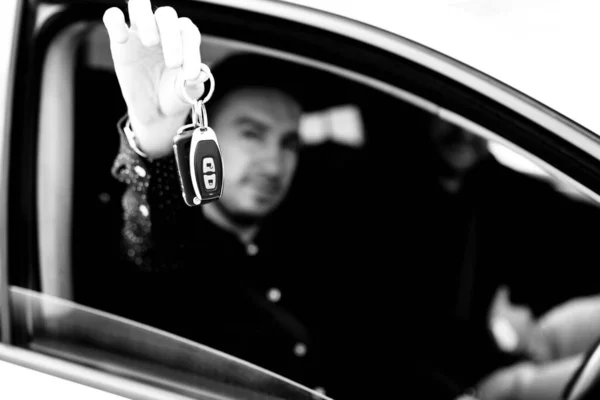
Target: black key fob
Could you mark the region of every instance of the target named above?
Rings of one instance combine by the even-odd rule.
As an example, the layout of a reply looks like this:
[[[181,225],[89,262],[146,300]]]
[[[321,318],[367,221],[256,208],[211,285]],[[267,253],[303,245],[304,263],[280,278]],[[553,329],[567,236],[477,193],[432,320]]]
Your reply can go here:
[[[190,164],[191,178],[194,190],[201,203],[207,203],[218,199],[221,197],[223,189],[223,166],[220,148],[214,131],[209,127],[201,127],[194,130],[192,136],[190,154]],[[196,204],[196,200],[192,201]]]
[[[174,151],[178,168],[183,197],[185,202],[188,206],[194,206],[210,202],[220,198],[223,190],[223,166],[220,149],[215,133],[210,127],[197,127],[193,125],[187,125],[180,129],[174,139]]]

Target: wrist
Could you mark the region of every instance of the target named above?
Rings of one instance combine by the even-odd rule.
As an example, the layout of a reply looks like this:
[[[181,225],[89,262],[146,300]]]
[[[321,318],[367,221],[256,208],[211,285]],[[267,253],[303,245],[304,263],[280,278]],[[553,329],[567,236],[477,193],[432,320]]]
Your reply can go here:
[[[536,326],[531,332],[529,336],[529,342],[528,340],[526,351],[529,358],[538,363],[543,363],[548,362],[554,359],[554,350],[552,346],[552,341],[546,334],[543,330]]]
[[[165,157],[173,153],[173,139],[177,131],[185,122],[187,113],[179,116],[159,121],[149,125],[140,123],[135,117],[130,115],[126,126],[129,130],[128,137],[132,137],[135,145],[134,149],[139,154],[149,159],[156,159]]]

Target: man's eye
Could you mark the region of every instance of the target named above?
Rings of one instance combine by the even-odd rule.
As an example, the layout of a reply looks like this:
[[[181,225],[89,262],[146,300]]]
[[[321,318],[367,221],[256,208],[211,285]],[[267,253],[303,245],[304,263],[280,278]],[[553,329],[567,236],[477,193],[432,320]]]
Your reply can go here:
[[[294,136],[283,141],[283,148],[294,151],[296,151],[300,149],[301,145],[300,139],[298,137]]]
[[[241,133],[244,138],[256,140],[260,140],[262,137],[262,136],[258,131],[254,130],[246,129],[248,130],[242,130],[242,132]]]

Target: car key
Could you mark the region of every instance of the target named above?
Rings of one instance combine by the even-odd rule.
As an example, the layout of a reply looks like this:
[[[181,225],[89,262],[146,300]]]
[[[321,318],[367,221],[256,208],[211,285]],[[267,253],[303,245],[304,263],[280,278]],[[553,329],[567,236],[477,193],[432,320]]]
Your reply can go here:
[[[189,206],[194,206],[211,202],[220,198],[223,191],[223,164],[219,144],[215,133],[208,125],[205,104],[211,96],[214,89],[214,79],[207,66],[203,65],[203,69],[208,70],[211,85],[209,92],[205,99],[198,101],[191,100],[183,88],[184,98],[193,104],[192,115],[193,119],[192,124],[181,127],[174,138],[174,149],[184,202]]]

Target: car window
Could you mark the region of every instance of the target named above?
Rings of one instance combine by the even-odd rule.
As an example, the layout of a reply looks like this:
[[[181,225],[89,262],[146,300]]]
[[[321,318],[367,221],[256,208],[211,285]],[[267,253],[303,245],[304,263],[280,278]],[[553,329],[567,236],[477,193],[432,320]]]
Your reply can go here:
[[[130,204],[124,194],[127,188],[111,172],[121,145],[116,123],[127,112],[111,65],[107,37],[98,20],[82,24],[76,12],[68,17],[59,37],[52,41],[41,85],[40,135],[36,213],[39,263],[12,266],[13,319],[20,332],[16,342],[23,347],[186,394],[243,398],[304,398],[351,388],[346,382],[327,383],[331,370],[345,362],[348,350],[339,344],[340,332],[353,332],[335,316],[345,313],[370,316],[346,304],[368,304],[380,294],[375,287],[388,281],[384,271],[379,275],[368,270],[359,279],[374,284],[358,294],[337,276],[311,275],[310,268],[332,257],[342,266],[376,254],[403,266],[402,272],[424,280],[415,283],[405,276],[406,291],[419,321],[452,318],[488,325],[494,297],[502,286],[510,286],[512,303],[525,305],[533,315],[541,315],[563,301],[595,291],[590,277],[593,238],[585,233],[600,222],[597,204],[572,193],[589,193],[535,159],[494,133],[494,125],[469,132],[469,124],[450,119],[436,105],[411,93],[410,88],[386,85],[372,77],[340,73],[333,67],[322,70],[313,59],[310,83],[316,90],[303,117],[297,176],[273,224],[292,239],[286,253],[302,268],[259,261],[229,264],[223,260],[230,253],[198,254],[197,268],[191,272],[136,270],[144,261],[123,242],[136,243],[126,232],[151,229],[171,246],[157,257],[178,257],[180,232],[143,223],[126,227],[123,216]],[[257,52],[274,57],[283,56],[267,46],[209,34],[202,36],[209,65],[239,52]],[[459,380],[501,362],[482,353],[475,354],[477,370],[444,371]],[[133,208],[143,217],[153,216],[156,209],[137,204]],[[295,368],[321,374],[319,380],[296,375]],[[263,254],[254,243],[243,246],[247,255]],[[568,273],[547,268],[557,262],[569,267]],[[478,353],[468,344],[458,348],[466,354]],[[382,222],[393,231],[381,230]],[[419,294],[426,287],[429,297]]]

